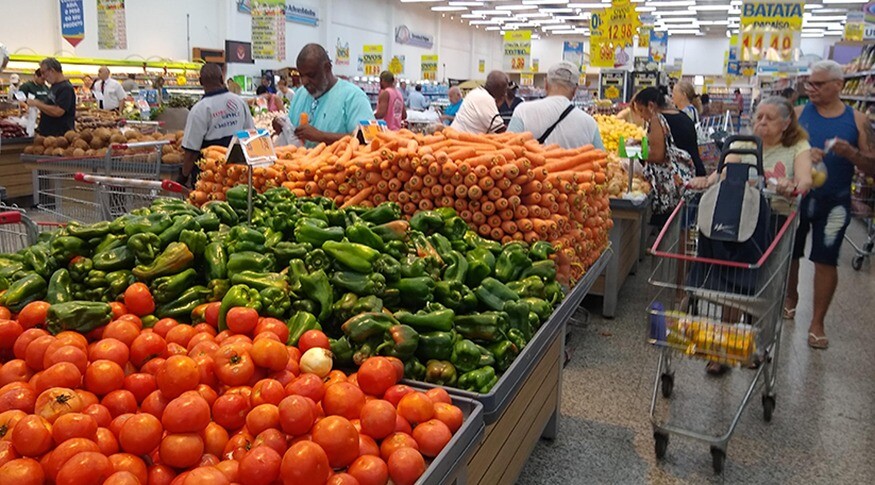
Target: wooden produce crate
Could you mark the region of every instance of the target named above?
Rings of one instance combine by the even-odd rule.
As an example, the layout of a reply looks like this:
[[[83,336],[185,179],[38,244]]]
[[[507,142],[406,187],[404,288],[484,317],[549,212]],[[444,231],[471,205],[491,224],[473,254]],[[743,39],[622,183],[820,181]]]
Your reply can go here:
[[[607,265],[604,272],[596,281],[589,294],[603,296],[603,316],[611,319],[615,315],[619,292],[628,276],[636,272],[638,263],[643,258],[646,244],[646,233],[648,225],[650,203],[648,199],[639,204],[633,204],[627,200],[611,198],[611,205],[612,217],[614,224],[610,234],[610,238],[613,255]]]
[[[9,199],[15,199],[25,197],[30,197],[33,193],[33,185],[31,169],[21,162],[20,157],[25,147],[29,146],[32,142],[32,138],[23,138],[25,139],[3,140],[0,144],[0,178],[0,184],[6,188],[6,197]]]

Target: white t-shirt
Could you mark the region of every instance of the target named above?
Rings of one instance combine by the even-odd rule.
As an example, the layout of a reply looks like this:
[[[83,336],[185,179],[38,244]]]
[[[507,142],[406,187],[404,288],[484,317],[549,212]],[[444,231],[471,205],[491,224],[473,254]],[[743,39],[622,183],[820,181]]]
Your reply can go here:
[[[92,92],[98,101],[102,100],[101,109],[108,110],[118,109],[122,104],[127,95],[123,86],[117,81],[109,77],[106,81],[100,80],[95,81],[92,87]]]
[[[182,145],[186,150],[199,151],[204,147],[205,142],[226,145],[230,143],[230,139],[237,131],[251,129],[255,127],[249,108],[245,101],[239,96],[224,89],[213,93],[208,93],[197,103],[192,108],[187,119]]]
[[[565,96],[555,95],[543,99],[519,104],[514,112],[508,127],[508,131],[517,133],[526,132],[531,132],[535,138],[540,138],[560,117],[563,112],[571,103]],[[557,144],[563,148],[570,149],[577,148],[584,145],[591,144],[600,149],[604,148],[595,118],[575,107],[554,129],[545,141],[545,144]]]
[[[500,116],[497,104],[494,98],[484,88],[476,88],[468,93],[457,113],[451,127],[459,131],[476,134],[492,133],[503,126],[503,121]]]

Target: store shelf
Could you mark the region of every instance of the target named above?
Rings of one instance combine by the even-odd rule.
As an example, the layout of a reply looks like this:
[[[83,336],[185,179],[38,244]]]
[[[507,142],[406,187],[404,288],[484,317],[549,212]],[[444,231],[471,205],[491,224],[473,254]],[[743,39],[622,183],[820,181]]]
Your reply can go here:
[[[869,76],[871,75],[875,75],[875,70],[865,70],[867,71],[862,71],[854,73],[849,73],[844,75],[844,79],[849,79]]]
[[[853,101],[871,102],[875,102],[875,95],[866,96],[852,95],[846,95],[842,94],[844,95],[840,95],[840,99],[844,100]]]

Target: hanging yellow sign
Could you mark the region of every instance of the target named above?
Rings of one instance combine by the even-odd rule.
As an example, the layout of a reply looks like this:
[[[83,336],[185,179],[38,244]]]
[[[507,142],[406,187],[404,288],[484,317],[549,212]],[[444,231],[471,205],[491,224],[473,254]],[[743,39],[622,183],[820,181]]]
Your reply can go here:
[[[790,61],[795,60],[795,53],[800,44],[804,7],[804,1],[798,0],[747,0],[743,3],[740,23],[741,31],[740,60],[745,61],[769,60],[774,61]]]
[[[527,69],[529,65],[531,56],[531,31],[521,31],[507,31],[504,35],[504,42],[503,46],[504,50],[504,61],[503,66],[505,71],[521,71]]]
[[[404,71],[404,60],[398,56],[394,56],[390,61],[388,70],[393,74],[396,75],[402,74]]]
[[[438,69],[438,55],[421,55],[421,71],[423,80],[436,80],[436,77]]]
[[[520,74],[520,86],[533,86],[534,82],[534,73],[530,72],[524,72]]]
[[[591,65],[598,67],[613,67],[625,64],[623,60],[629,57],[625,52],[625,48],[631,46],[641,24],[635,6],[628,0],[614,0],[609,8],[592,11],[592,16],[590,22],[591,33],[590,44]]]
[[[363,64],[364,74],[368,76],[377,76],[381,73],[383,64],[383,45],[363,45]]]

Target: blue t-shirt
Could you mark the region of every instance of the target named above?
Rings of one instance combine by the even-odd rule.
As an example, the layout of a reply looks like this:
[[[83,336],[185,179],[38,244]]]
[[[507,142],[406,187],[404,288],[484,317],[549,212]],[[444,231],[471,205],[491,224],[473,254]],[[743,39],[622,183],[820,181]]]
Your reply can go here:
[[[805,106],[799,119],[799,123],[808,132],[810,147],[824,149],[826,142],[834,138],[838,138],[846,141],[852,146],[857,147],[859,132],[855,120],[854,111],[850,106],[846,106],[844,111],[840,116],[833,118],[826,118],[820,115],[814,105],[810,103]],[[827,169],[827,179],[823,186],[812,190],[812,195],[847,199],[849,203],[851,183],[855,172],[855,166],[850,160],[838,156],[833,152],[824,155],[824,163]]]
[[[309,118],[309,124],[321,131],[332,133],[353,134],[360,121],[374,120],[374,114],[367,96],[362,89],[347,81],[338,79],[333,87],[315,100],[305,88],[298,89],[291,101],[289,108],[289,115],[292,125],[298,127],[301,113],[307,113]],[[316,144],[308,142],[306,146],[311,147]]]
[[[451,116],[455,116],[457,113],[462,104],[463,100],[460,100],[456,103],[451,104],[444,110],[444,114]]]

